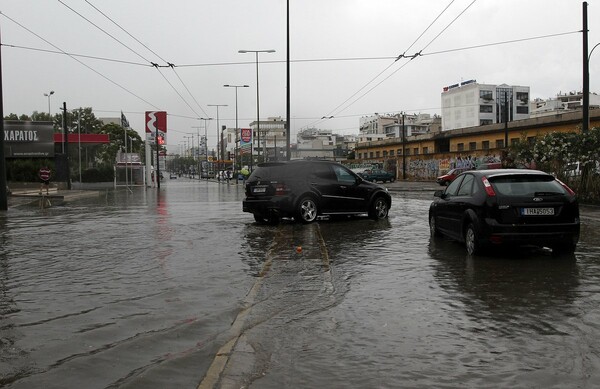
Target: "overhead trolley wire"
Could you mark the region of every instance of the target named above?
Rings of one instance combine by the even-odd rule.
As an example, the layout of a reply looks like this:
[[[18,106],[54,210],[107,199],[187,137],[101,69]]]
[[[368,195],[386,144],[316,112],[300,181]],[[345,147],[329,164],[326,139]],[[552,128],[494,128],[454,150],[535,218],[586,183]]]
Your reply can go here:
[[[409,61],[406,62],[387,76],[356,99],[346,106],[339,112],[342,112],[357,102],[376,88],[406,66],[409,63],[416,58],[422,55],[422,51],[428,47],[436,40],[453,24],[478,0],[474,0],[461,12],[445,27],[426,45],[417,53],[413,55],[408,57],[403,54],[400,58],[409,58]],[[447,6],[442,12],[443,14],[448,8]],[[435,19],[437,20],[441,14]],[[430,25],[427,29],[428,29],[432,26]]]
[[[452,0],[437,16],[428,26],[409,46],[404,52],[404,53],[396,57],[392,63],[391,63],[374,77],[353,94],[333,109],[326,115],[322,118],[334,116],[339,113],[348,108],[386,80],[390,77],[389,76],[362,95],[349,105],[342,110],[338,111],[345,104],[357,95],[386,72],[402,58],[410,58],[410,60],[399,67],[393,74],[402,68],[415,57],[406,57],[405,53],[416,44],[419,40],[448,9],[453,4],[455,0]],[[322,119],[309,124],[307,127],[313,126],[323,121]]]
[[[81,61],[77,58],[69,54],[30,29],[26,27],[14,19],[10,17],[4,13],[0,11],[0,15],[1,15],[38,38],[55,48],[55,49],[68,56],[90,70],[111,83],[116,86],[147,104],[157,109],[159,108],[156,106],[118,83],[114,81],[95,69]]]

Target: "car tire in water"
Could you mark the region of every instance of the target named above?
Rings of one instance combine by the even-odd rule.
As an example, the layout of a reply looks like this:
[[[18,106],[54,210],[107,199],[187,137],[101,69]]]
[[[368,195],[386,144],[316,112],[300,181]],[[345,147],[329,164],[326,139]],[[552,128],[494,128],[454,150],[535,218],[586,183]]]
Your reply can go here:
[[[572,240],[565,240],[567,241],[562,241],[553,245],[552,246],[552,254],[556,256],[557,255],[567,255],[575,253],[576,245]]]
[[[369,212],[369,216],[375,220],[380,220],[386,218],[388,215],[389,210],[389,206],[386,200],[383,197],[379,196],[372,202]]]
[[[314,222],[316,220],[318,213],[318,207],[316,201],[311,197],[302,197],[298,204],[296,219],[302,223],[306,223],[305,224]]]
[[[257,223],[265,225],[276,225],[279,223],[280,219],[278,215],[274,213],[270,214],[271,215],[266,216],[258,214],[254,214],[254,218]]]
[[[474,223],[470,223],[467,227],[465,231],[465,236],[464,236],[467,253],[470,255],[477,255],[481,253],[481,245],[478,232],[475,227]]]

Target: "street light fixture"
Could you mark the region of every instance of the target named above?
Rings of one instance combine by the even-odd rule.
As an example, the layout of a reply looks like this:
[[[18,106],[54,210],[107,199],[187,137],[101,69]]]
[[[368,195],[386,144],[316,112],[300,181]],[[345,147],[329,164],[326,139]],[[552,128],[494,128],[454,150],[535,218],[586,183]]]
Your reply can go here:
[[[217,158],[219,158],[219,113],[219,107],[226,107],[229,105],[223,104],[208,104],[208,106],[212,106],[216,107],[217,116],[216,121],[217,119],[217,141],[216,139],[217,145]],[[219,168],[219,164],[217,162],[217,169]]]
[[[248,88],[250,85],[235,85],[225,84],[224,87],[235,88],[235,129],[236,133],[235,134],[235,144],[234,159],[235,157],[234,166],[234,177],[236,177],[238,158],[238,146],[237,148],[239,132],[238,119],[238,88]],[[252,153],[251,156],[252,159]]]
[[[239,50],[238,53],[255,53],[256,71],[256,80],[257,102],[257,130],[258,152],[257,159],[260,159],[260,120],[259,97],[259,53],[274,53],[275,51],[273,48],[268,50]]]
[[[48,99],[48,107],[49,119],[51,115],[50,96],[52,95],[56,92],[52,91],[48,92],[50,93],[44,93],[44,97],[45,95]]]

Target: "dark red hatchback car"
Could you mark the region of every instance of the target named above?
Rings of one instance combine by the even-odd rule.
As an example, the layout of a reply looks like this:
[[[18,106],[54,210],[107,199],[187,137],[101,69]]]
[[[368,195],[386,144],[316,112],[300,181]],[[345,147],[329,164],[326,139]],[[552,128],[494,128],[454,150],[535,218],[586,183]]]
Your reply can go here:
[[[573,253],[579,240],[580,228],[579,206],[576,195],[569,187],[549,174],[537,170],[515,169],[495,169],[493,170],[475,170],[462,173],[444,190],[436,191],[429,212],[429,221],[431,236],[444,235],[458,241],[465,243],[468,254],[475,255],[497,245],[511,245],[516,246],[531,245],[549,247],[556,253]]]

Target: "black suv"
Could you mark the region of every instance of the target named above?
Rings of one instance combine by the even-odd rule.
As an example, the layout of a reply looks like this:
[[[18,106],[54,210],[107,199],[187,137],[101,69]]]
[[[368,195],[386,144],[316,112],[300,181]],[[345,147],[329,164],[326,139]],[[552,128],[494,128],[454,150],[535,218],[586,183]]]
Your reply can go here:
[[[377,184],[366,181],[341,164],[325,161],[302,160],[260,163],[246,181],[245,191],[246,197],[243,203],[243,211],[252,213],[256,221],[260,223],[277,224],[281,218],[292,217],[297,221],[308,223],[315,221],[318,215],[348,215],[367,214],[374,219],[386,219],[391,203],[391,197],[386,188]]]
[[[579,240],[580,224],[578,202],[574,192],[567,186],[549,174],[536,170],[516,169],[471,170],[461,174],[444,190],[434,192],[434,199],[429,210],[429,224],[432,237],[441,234],[465,243],[468,254],[475,255],[492,246],[501,244],[546,246],[552,248],[554,253],[573,253]]]

